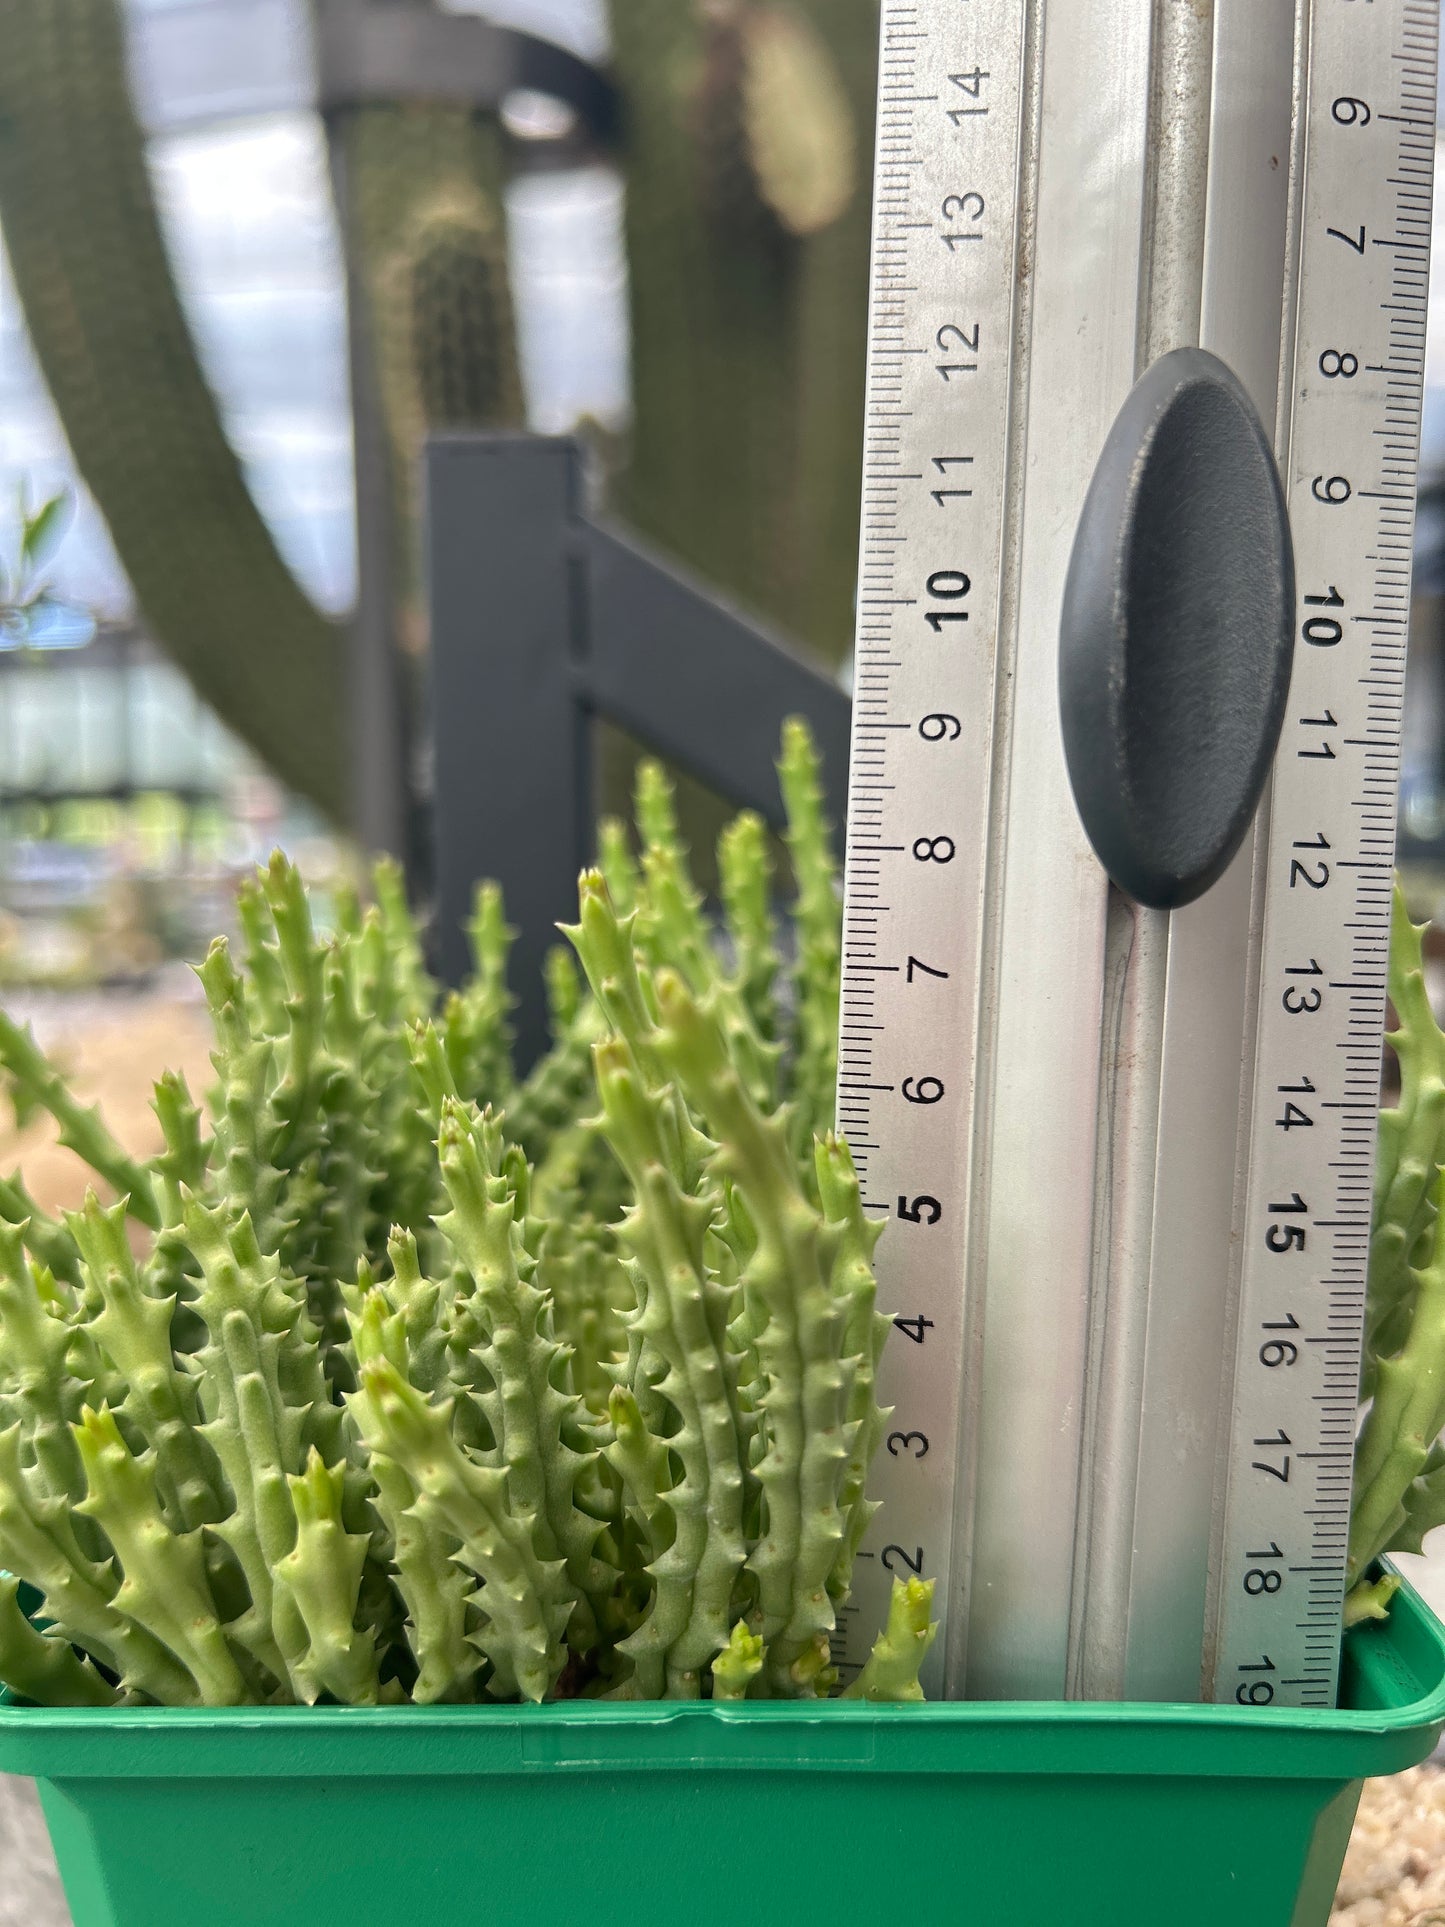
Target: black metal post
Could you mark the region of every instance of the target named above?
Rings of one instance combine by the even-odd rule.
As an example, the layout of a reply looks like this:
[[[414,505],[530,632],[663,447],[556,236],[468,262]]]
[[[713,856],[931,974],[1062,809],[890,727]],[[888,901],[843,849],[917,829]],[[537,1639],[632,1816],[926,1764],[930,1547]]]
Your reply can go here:
[[[586,851],[591,789],[587,736],[573,665],[575,460],[567,443],[461,435],[435,438],[428,446],[426,470],[428,567],[431,601],[436,966],[445,981],[459,981],[468,963],[464,928],[477,880],[494,876],[503,886],[509,919],[520,933],[512,961],[519,1053],[528,1062],[540,1051],[546,1028],[541,961],[575,895],[576,875]]]
[[[850,701],[838,685],[797,659],[764,631],[628,539],[590,519],[581,506],[580,451],[568,440],[468,433],[435,437],[428,445],[426,472],[434,762],[435,960],[442,977],[455,982],[466,970],[465,922],[477,878],[497,878],[519,937],[513,956],[519,1062],[530,1063],[546,1042],[541,963],[558,921],[574,912],[576,875],[592,851],[591,717],[603,715],[740,806],[753,807],[776,827],[783,816],[775,765],[782,722],[795,713],[808,719],[819,745],[832,812],[840,834],[846,803]]]

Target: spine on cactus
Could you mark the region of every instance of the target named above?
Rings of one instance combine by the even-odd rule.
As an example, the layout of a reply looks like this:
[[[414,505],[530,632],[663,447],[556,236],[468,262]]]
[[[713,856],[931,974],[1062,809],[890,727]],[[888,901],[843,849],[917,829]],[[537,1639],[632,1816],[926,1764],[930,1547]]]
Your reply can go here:
[[[623,496],[630,517],[655,539],[836,662],[851,633],[861,463],[848,427],[863,406],[869,203],[858,158],[871,149],[878,29],[876,0],[795,0],[786,6],[711,0],[610,0],[613,59],[627,105],[623,140],[634,380],[633,425]],[[722,498],[707,479],[717,462],[738,481]]]

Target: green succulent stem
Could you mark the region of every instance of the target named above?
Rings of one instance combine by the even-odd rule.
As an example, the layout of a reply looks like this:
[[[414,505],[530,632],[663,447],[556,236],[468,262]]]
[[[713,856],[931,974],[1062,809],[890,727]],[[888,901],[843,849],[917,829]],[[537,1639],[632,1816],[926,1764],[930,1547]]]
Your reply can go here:
[[[746,1699],[749,1689],[763,1669],[766,1648],[761,1637],[748,1629],[745,1623],[740,1621],[733,1628],[727,1645],[712,1662],[713,1700],[721,1702],[736,1702]]]
[[[154,1230],[160,1227],[161,1219],[150,1171],[127,1153],[104,1124],[97,1107],[82,1107],[67,1087],[64,1079],[38,1047],[28,1026],[21,1027],[0,1009],[0,1060],[24,1106],[43,1110],[52,1117],[58,1129],[59,1140],[126,1201],[129,1213]]]
[[[108,1706],[118,1700],[117,1690],[98,1673],[93,1664],[58,1635],[37,1631],[18,1603],[19,1580],[0,1576],[0,1675],[12,1692],[40,1704],[51,1706]]]
[[[743,1513],[747,1478],[744,1435],[737,1400],[737,1361],[727,1349],[728,1297],[708,1274],[706,1247],[717,1205],[715,1198],[685,1195],[669,1162],[670,1152],[660,1121],[667,1097],[642,1086],[627,1045],[616,1039],[596,1047],[597,1076],[605,1131],[632,1184],[636,1203],[620,1232],[644,1280],[634,1325],[656,1362],[648,1377],[677,1420],[666,1445],[681,1471],[664,1496],[673,1520],[672,1541],[651,1565],[656,1591],[651,1617],[623,1650],[663,1646],[670,1696],[696,1696],[702,1674],[727,1641],[732,1594],[747,1555]]]
[[[911,1577],[905,1582],[894,1579],[887,1622],[856,1680],[844,1692],[842,1697],[891,1702],[921,1701],[924,1697],[918,1673],[938,1631],[937,1624],[930,1619],[934,1582]]]
[[[289,1591],[307,1636],[308,1649],[293,1671],[309,1701],[326,1691],[343,1704],[375,1704],[381,1690],[373,1636],[355,1624],[369,1536],[346,1533],[342,1517],[344,1479],[342,1466],[328,1467],[312,1446],[303,1474],[287,1478],[297,1527],[294,1548],[276,1564],[276,1585]]]
[[[124,1575],[112,1601],[112,1608],[159,1641],[192,1676],[200,1704],[211,1706],[238,1705],[248,1697],[245,1681],[229,1648],[211,1597],[200,1533],[173,1533],[162,1516],[151,1461],[132,1455],[111,1412],[83,1408],[76,1435],[89,1490],[76,1509],[97,1522],[112,1545]]]
[[[742,1291],[756,1305],[757,1353],[764,1380],[755,1397],[763,1416],[765,1451],[755,1470],[766,1501],[766,1527],[747,1564],[756,1576],[769,1679],[780,1693],[799,1690],[792,1668],[835,1623],[827,1583],[846,1530],[838,1499],[857,1427],[848,1421],[847,1406],[856,1367],[841,1351],[846,1318],[829,1288],[840,1238],[808,1201],[781,1120],[760,1115],[732,1064],[721,1029],[674,972],[662,972],[655,985],[660,1015],[657,1050],[717,1142],[716,1166],[745,1192],[758,1243],[742,1275]]]
[[[477,1464],[456,1442],[449,1427],[449,1405],[433,1406],[410,1386],[388,1359],[374,1359],[361,1369],[361,1393],[370,1403],[378,1449],[407,1473],[417,1492],[415,1509],[423,1520],[450,1532],[458,1542],[457,1558],[484,1582],[474,1601],[486,1619],[475,1639],[492,1666],[491,1689],[496,1696],[543,1700],[562,1671],[566,1650],[561,1636],[576,1600],[566,1590],[564,1562],[540,1558],[533,1538],[537,1515],[520,1512],[508,1498],[506,1473]]]

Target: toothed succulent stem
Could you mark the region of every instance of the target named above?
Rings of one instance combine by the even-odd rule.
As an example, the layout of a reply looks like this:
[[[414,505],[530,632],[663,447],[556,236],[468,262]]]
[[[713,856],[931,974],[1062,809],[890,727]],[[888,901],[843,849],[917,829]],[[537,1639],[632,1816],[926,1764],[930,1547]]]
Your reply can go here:
[[[594,1553],[600,1525],[577,1509],[574,1490],[585,1457],[566,1441],[569,1430],[580,1429],[579,1400],[560,1388],[561,1354],[553,1333],[548,1301],[530,1280],[532,1266],[524,1253],[514,1188],[500,1172],[502,1141],[498,1123],[450,1101],[444,1108],[438,1145],[439,1165],[451,1207],[436,1224],[473,1281],[475,1292],[463,1312],[457,1335],[480,1358],[494,1393],[484,1402],[516,1506],[537,1518],[543,1558],[561,1555],[581,1601],[604,1595],[609,1582]],[[585,1626],[578,1633],[585,1645],[590,1633]]]
[[[233,1497],[233,1511],[213,1528],[237,1559],[250,1593],[251,1607],[230,1630],[284,1684],[305,1650],[305,1631],[290,1599],[275,1592],[274,1569],[295,1543],[295,1519],[286,1478],[304,1466],[310,1426],[321,1420],[334,1440],[334,1412],[314,1347],[303,1352],[304,1309],[297,1290],[284,1288],[276,1261],[263,1259],[246,1218],[229,1227],[222,1216],[193,1202],[186,1212],[186,1235],[203,1273],[193,1308],[206,1327],[207,1342],[196,1355],[206,1422],[199,1428],[216,1454]],[[283,1359],[292,1366],[290,1397],[282,1382]]]
[[[1386,1550],[1406,1520],[1406,1495],[1445,1425],[1445,1239],[1438,1234],[1439,1210],[1445,1175],[1440,1175],[1433,1189],[1437,1229],[1434,1252],[1428,1265],[1412,1272],[1413,1298],[1408,1336],[1398,1353],[1379,1361],[1374,1384],[1374,1395],[1356,1446],[1354,1494],[1347,1579],[1351,1584],[1380,1552]]]
[[[106,1706],[115,1703],[118,1693],[67,1641],[53,1633],[38,1632],[21,1609],[17,1597],[19,1582],[13,1578],[0,1577],[0,1676],[14,1693],[40,1704],[51,1706]]]
[[[794,1146],[802,1155],[812,1137],[831,1128],[834,1116],[839,1014],[841,901],[829,829],[824,813],[820,757],[805,726],[795,718],[785,724],[779,774],[788,816],[786,838],[797,886],[794,916],[796,945],[793,1094],[795,1110]]]
[[[1343,1609],[1343,1625],[1347,1629],[1366,1620],[1383,1620],[1388,1618],[1390,1603],[1402,1582],[1398,1575],[1385,1574],[1373,1581],[1360,1580],[1351,1587],[1345,1597]]]
[[[657,1590],[651,1617],[624,1650],[664,1641],[669,1696],[696,1696],[701,1674],[727,1641],[732,1593],[748,1552],[743,1527],[745,1452],[737,1398],[737,1362],[727,1349],[728,1299],[708,1273],[705,1251],[717,1205],[714,1197],[683,1195],[658,1121],[666,1097],[643,1087],[626,1044],[614,1039],[597,1047],[596,1060],[605,1131],[633,1186],[636,1203],[619,1232],[645,1279],[634,1324],[661,1367],[648,1375],[677,1418],[666,1443],[680,1473],[663,1496],[675,1522],[671,1544],[650,1566]]]
[[[608,817],[600,820],[597,827],[597,869],[604,879],[612,901],[620,916],[627,916],[636,908],[640,879],[627,826],[617,818]]]
[[[78,1254],[68,1233],[36,1205],[17,1174],[9,1179],[0,1179],[0,1221],[20,1231],[26,1246],[43,1266],[58,1279],[78,1287],[80,1275]]]
[[[882,1437],[889,1411],[878,1404],[875,1390],[880,1359],[892,1322],[876,1310],[876,1285],[871,1262],[885,1222],[864,1217],[856,1169],[846,1143],[832,1133],[815,1144],[815,1169],[824,1218],[840,1232],[831,1286],[836,1299],[846,1306],[841,1349],[852,1370],[846,1410],[847,1423],[856,1428],[838,1503],[845,1518],[845,1533],[828,1581],[834,1600],[841,1601],[850,1591],[853,1564],[868,1525],[878,1508],[864,1494],[869,1466]]]
[[[776,1101],[779,1049],[770,1045],[760,1032],[739,983],[723,973],[702,910],[702,899],[690,880],[685,851],[677,834],[671,785],[659,765],[645,760],[638,772],[638,819],[645,836],[635,938],[639,950],[653,968],[665,963],[679,970],[696,996],[709,996],[750,1094],[761,1107],[771,1108]]]
[[[723,842],[730,945],[711,926],[687,869],[666,779],[646,769],[638,801],[649,854],[639,871],[619,831],[602,836],[617,901],[595,871],[583,877],[574,943],[589,989],[562,951],[548,962],[555,1045],[529,1078],[510,1088],[505,923],[494,891],[478,898],[475,977],[438,1010],[397,872],[381,867],[373,908],[342,895],[333,940],[316,937],[299,877],[279,856],[243,894],[241,966],[217,943],[200,969],[216,1040],[205,1122],[177,1077],[155,1090],[164,1148],[141,1169],[158,1217],[154,1237],[92,1200],[63,1227],[34,1212],[20,1185],[0,1183],[0,1480],[0,1562],[41,1591],[47,1631],[28,1633],[0,1588],[0,1670],[80,1697],[96,1685],[66,1646],[79,1645],[130,1702],[447,1701],[563,1695],[819,1697],[836,1685],[829,1640],[867,1508],[861,1477],[881,1419],[872,1387],[884,1322],[872,1307],[872,1238],[842,1144],[805,1144],[804,1120],[776,1102],[799,1071],[767,1036],[775,962],[763,830],[747,818]],[[1437,1457],[1410,1484],[1403,1533],[1433,1519]],[[801,848],[822,822],[804,793]],[[506,1115],[471,1101],[506,1094]]]
[[[387,955],[395,1012],[404,1021],[413,1021],[427,1014],[433,1003],[433,988],[424,964],[419,931],[407,897],[405,877],[400,865],[393,858],[381,857],[372,868],[372,886]]]
[[[1400,1104],[1380,1114],[1367,1313],[1365,1395],[1373,1392],[1376,1360],[1399,1348],[1413,1295],[1412,1268],[1426,1263],[1435,1215],[1433,1185],[1445,1148],[1445,1041],[1435,1021],[1425,985],[1421,939],[1425,926],[1412,925],[1398,883],[1393,898],[1389,993],[1399,1024],[1387,1038],[1401,1070]]]
[[[494,883],[478,885],[469,930],[474,970],[466,986],[447,995],[439,1022],[439,1046],[446,1062],[446,1092],[498,1105],[509,1098],[514,1081],[510,1014],[515,1004],[506,982],[507,959],[516,933],[504,921],[500,891]],[[433,1069],[426,1080],[433,1118],[439,1115],[438,1078]]]
[[[418,1494],[415,1509],[423,1520],[453,1534],[460,1546],[456,1557],[484,1582],[475,1602],[487,1617],[475,1640],[494,1668],[490,1687],[497,1697],[545,1698],[560,1674],[567,1654],[561,1636],[576,1599],[566,1586],[564,1562],[540,1558],[535,1548],[536,1516],[525,1513],[508,1498],[506,1473],[476,1464],[453,1439],[449,1423],[449,1403],[431,1406],[384,1357],[362,1366],[361,1390],[372,1406],[378,1450],[408,1474]]]
[[[90,1653],[122,1678],[122,1685],[165,1705],[194,1705],[199,1700],[196,1683],[188,1669],[155,1635],[121,1614],[112,1604],[119,1584],[108,1561],[92,1561],[81,1548],[66,1505],[36,1496],[21,1466],[19,1426],[0,1432],[0,1565],[44,1594],[46,1612],[68,1639],[82,1643]]]
[[[721,1702],[735,1702],[745,1700],[750,1687],[763,1668],[765,1652],[764,1641],[740,1621],[733,1627],[728,1644],[712,1662],[713,1700]]]
[[[84,1476],[70,1427],[78,1413],[82,1387],[72,1374],[70,1360],[75,1330],[48,1275],[33,1268],[25,1254],[21,1229],[0,1224],[0,1328],[4,1335],[4,1350],[0,1357],[0,1391],[10,1402],[19,1418],[25,1442],[35,1461],[35,1475],[47,1498],[74,1502],[84,1495]]]
[[[717,1141],[716,1166],[744,1191],[758,1243],[741,1277],[744,1295],[757,1305],[757,1354],[763,1379],[754,1396],[763,1418],[764,1453],[755,1470],[766,1500],[766,1530],[747,1563],[757,1578],[768,1675],[775,1691],[787,1695],[810,1689],[792,1672],[795,1665],[836,1623],[827,1581],[844,1537],[845,1521],[838,1504],[857,1427],[846,1416],[854,1368],[841,1354],[846,1315],[829,1288],[841,1234],[825,1224],[802,1190],[782,1120],[762,1117],[746,1094],[715,1019],[694,1000],[675,972],[661,972],[655,984],[661,1019],[656,1047],[694,1110],[704,1118]]]
[[[549,946],[544,959],[544,984],[547,1003],[549,1034],[554,1044],[560,1041],[576,1022],[580,1014],[582,990],[577,967],[571,952],[562,944]]]
[[[194,1386],[174,1366],[171,1336],[175,1298],[154,1298],[146,1292],[127,1238],[123,1205],[106,1210],[90,1195],[81,1213],[67,1214],[67,1222],[85,1263],[86,1304],[92,1308],[85,1327],[127,1388],[120,1411],[154,1453],[156,1482],[182,1530],[188,1531],[223,1517],[227,1509],[219,1465],[200,1433]]]
[[[124,1575],[111,1603],[114,1610],[150,1634],[191,1673],[200,1703],[212,1706],[238,1705],[249,1695],[221,1628],[208,1584],[200,1532],[173,1533],[160,1514],[151,1459],[133,1456],[109,1410],[84,1408],[75,1431],[89,1486],[87,1496],[75,1509],[99,1524],[113,1548]]]
[[[379,1696],[377,1657],[372,1637],[355,1625],[360,1587],[369,1545],[367,1536],[347,1533],[342,1523],[343,1467],[328,1468],[313,1446],[302,1475],[287,1479],[297,1526],[294,1549],[276,1564],[276,1587],[288,1590],[306,1633],[308,1650],[292,1671],[308,1702],[327,1692],[343,1704],[374,1704]]]
[[[385,1455],[385,1427],[364,1382],[365,1367],[380,1359],[419,1388],[416,1360],[407,1346],[404,1312],[389,1312],[381,1292],[368,1291],[349,1310],[362,1388],[348,1399],[349,1412],[365,1448],[375,1489],[374,1502],[392,1540],[397,1586],[407,1610],[406,1640],[419,1671],[411,1695],[420,1704],[465,1699],[483,1658],[479,1649],[467,1636],[468,1601],[474,1582],[454,1558],[459,1543],[455,1535],[417,1511],[417,1488],[402,1465]]]
[[[739,990],[762,1040],[774,1042],[779,1031],[775,989],[781,965],[770,899],[771,873],[766,826],[755,812],[743,812],[725,830],[717,843],[720,887]]]
[[[911,1578],[905,1582],[894,1579],[887,1623],[857,1679],[844,1691],[843,1697],[888,1702],[920,1702],[924,1697],[918,1673],[939,1628],[930,1619],[934,1582]]]

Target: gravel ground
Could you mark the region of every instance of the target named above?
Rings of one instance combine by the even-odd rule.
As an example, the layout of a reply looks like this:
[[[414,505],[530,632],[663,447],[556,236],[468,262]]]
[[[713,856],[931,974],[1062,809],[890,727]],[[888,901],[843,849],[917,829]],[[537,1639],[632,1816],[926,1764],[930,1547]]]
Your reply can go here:
[[[0,1776],[0,1927],[70,1927],[71,1918],[60,1885],[46,1829],[31,1782],[8,1776]]]
[[[198,1094],[206,1088],[208,1026],[188,975],[158,993],[110,997],[8,999],[13,1015],[32,1020],[40,1043],[65,1061],[83,1101],[98,1101],[117,1135],[138,1156],[157,1148],[158,1132],[148,1106],[150,1084],[163,1068],[181,1068]],[[1330,1927],[1445,1927],[1445,1766],[1431,1765],[1366,1786]],[[0,1775],[0,1927],[69,1927],[70,1917],[60,1889],[43,1822],[30,1783]],[[0,1120],[0,1171],[21,1162],[38,1201],[51,1211],[80,1204],[86,1180],[75,1158],[58,1147],[42,1121],[18,1135]],[[1429,1558],[1399,1561],[1438,1613],[1445,1618],[1445,1542]]]
[[[1437,1764],[1428,1764],[1391,1778],[1366,1783],[1345,1863],[1329,1927],[1445,1927],[1445,1771]]]

